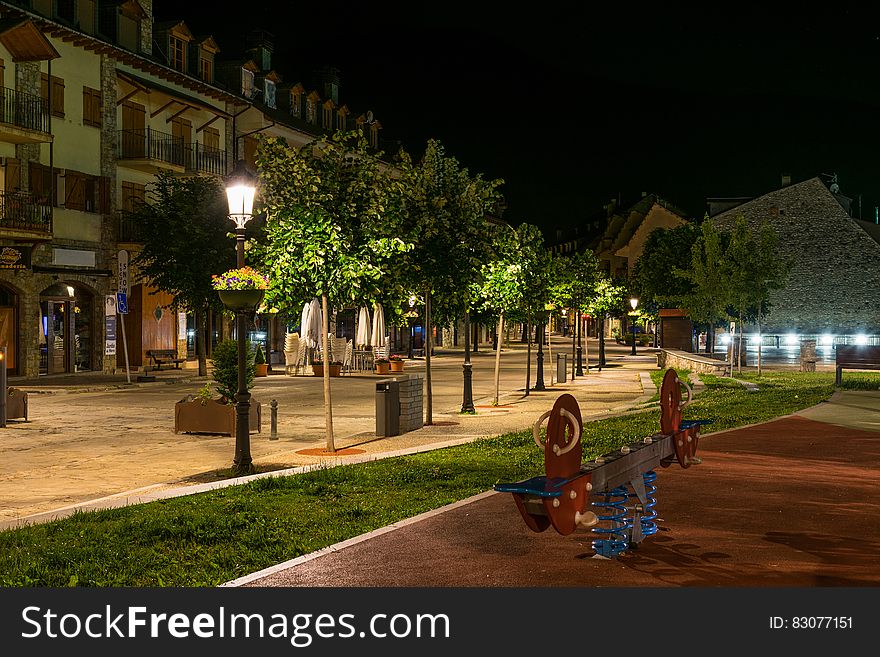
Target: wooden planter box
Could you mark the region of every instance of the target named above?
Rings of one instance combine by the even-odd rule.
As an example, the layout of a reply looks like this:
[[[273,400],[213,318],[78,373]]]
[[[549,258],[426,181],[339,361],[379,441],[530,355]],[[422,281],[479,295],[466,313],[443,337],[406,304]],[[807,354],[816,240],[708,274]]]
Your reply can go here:
[[[7,419],[13,419],[22,418],[27,421],[27,393],[17,388],[7,388],[7,398],[6,415]]]
[[[211,400],[203,404],[201,400],[189,395],[175,404],[175,415],[174,434],[183,432],[196,433],[235,435],[236,411],[234,404],[222,404],[219,399]],[[249,416],[249,428],[251,432],[261,432],[261,404],[252,397]]]
[[[375,363],[375,373],[381,375],[388,374],[390,371],[390,363]]]
[[[340,376],[342,366],[337,364],[331,364],[329,376],[332,377],[336,377]],[[323,365],[313,365],[312,368],[314,377],[315,376],[323,377],[324,374]]]
[[[392,360],[390,363],[390,372],[397,373],[403,372],[405,363],[403,360],[397,361]]]

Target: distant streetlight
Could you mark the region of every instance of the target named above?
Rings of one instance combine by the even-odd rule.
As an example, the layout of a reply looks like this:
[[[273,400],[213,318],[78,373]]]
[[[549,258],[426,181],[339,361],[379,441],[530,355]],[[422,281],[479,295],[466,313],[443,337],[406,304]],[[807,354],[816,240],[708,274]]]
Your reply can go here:
[[[634,297],[630,299],[630,303],[633,312],[631,314],[633,315],[632,328],[633,338],[631,351],[631,355],[636,355],[636,324],[635,319],[636,313],[635,313],[638,302],[637,298]]]
[[[250,395],[247,389],[246,379],[247,357],[246,334],[247,326],[246,319],[247,309],[235,310],[238,354],[238,390],[236,396],[236,440],[233,470],[236,475],[249,474],[253,471],[250,449],[249,434]],[[237,259],[237,268],[245,267],[245,253],[244,248],[246,223],[252,218],[257,179],[256,175],[248,168],[244,160],[238,160],[233,170],[226,179],[226,189],[230,219],[235,223],[235,232]]]

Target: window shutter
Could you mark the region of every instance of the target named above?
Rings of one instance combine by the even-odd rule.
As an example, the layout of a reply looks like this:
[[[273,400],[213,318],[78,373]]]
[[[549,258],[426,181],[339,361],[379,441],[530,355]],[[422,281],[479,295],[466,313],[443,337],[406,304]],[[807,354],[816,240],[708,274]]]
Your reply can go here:
[[[85,187],[83,177],[81,174],[75,172],[67,171],[65,177],[65,207],[69,209],[85,210]]]
[[[111,212],[110,201],[110,178],[106,176],[102,176],[99,180],[99,204],[98,211],[103,214],[108,214]]]
[[[10,157],[6,157],[5,160],[5,191],[15,191],[21,189],[21,163],[19,159]]]
[[[44,188],[43,166],[35,162],[29,162],[29,175],[30,189],[35,198],[39,200],[42,199],[48,195],[49,190]]]

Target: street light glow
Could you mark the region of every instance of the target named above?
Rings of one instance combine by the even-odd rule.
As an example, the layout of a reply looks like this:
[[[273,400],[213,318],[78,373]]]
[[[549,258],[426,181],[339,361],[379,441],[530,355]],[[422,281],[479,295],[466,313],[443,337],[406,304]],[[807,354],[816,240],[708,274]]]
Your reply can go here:
[[[826,345],[831,345],[833,342],[834,336],[830,334],[823,334],[821,338],[821,344]]]
[[[868,343],[868,339],[866,335],[864,334],[858,334],[856,337],[856,344],[862,346],[867,345]]]
[[[798,342],[798,337],[795,333],[790,333],[786,335],[786,344],[789,345],[796,345]]]
[[[633,310],[635,310],[638,304],[638,299],[634,297],[630,299],[630,304]]]

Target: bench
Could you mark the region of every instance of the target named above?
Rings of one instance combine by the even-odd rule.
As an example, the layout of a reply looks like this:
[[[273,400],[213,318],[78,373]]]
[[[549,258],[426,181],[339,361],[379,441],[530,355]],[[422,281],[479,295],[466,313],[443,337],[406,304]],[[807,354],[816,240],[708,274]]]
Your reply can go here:
[[[880,370],[880,346],[858,345],[837,345],[835,358],[836,370],[836,380],[835,384],[839,387],[842,383],[842,369],[865,369]]]
[[[154,365],[153,370],[161,370],[161,365],[173,363],[178,370],[181,363],[185,362],[185,359],[178,357],[177,351],[173,349],[150,349],[152,350],[147,350],[146,355],[150,358]]]

